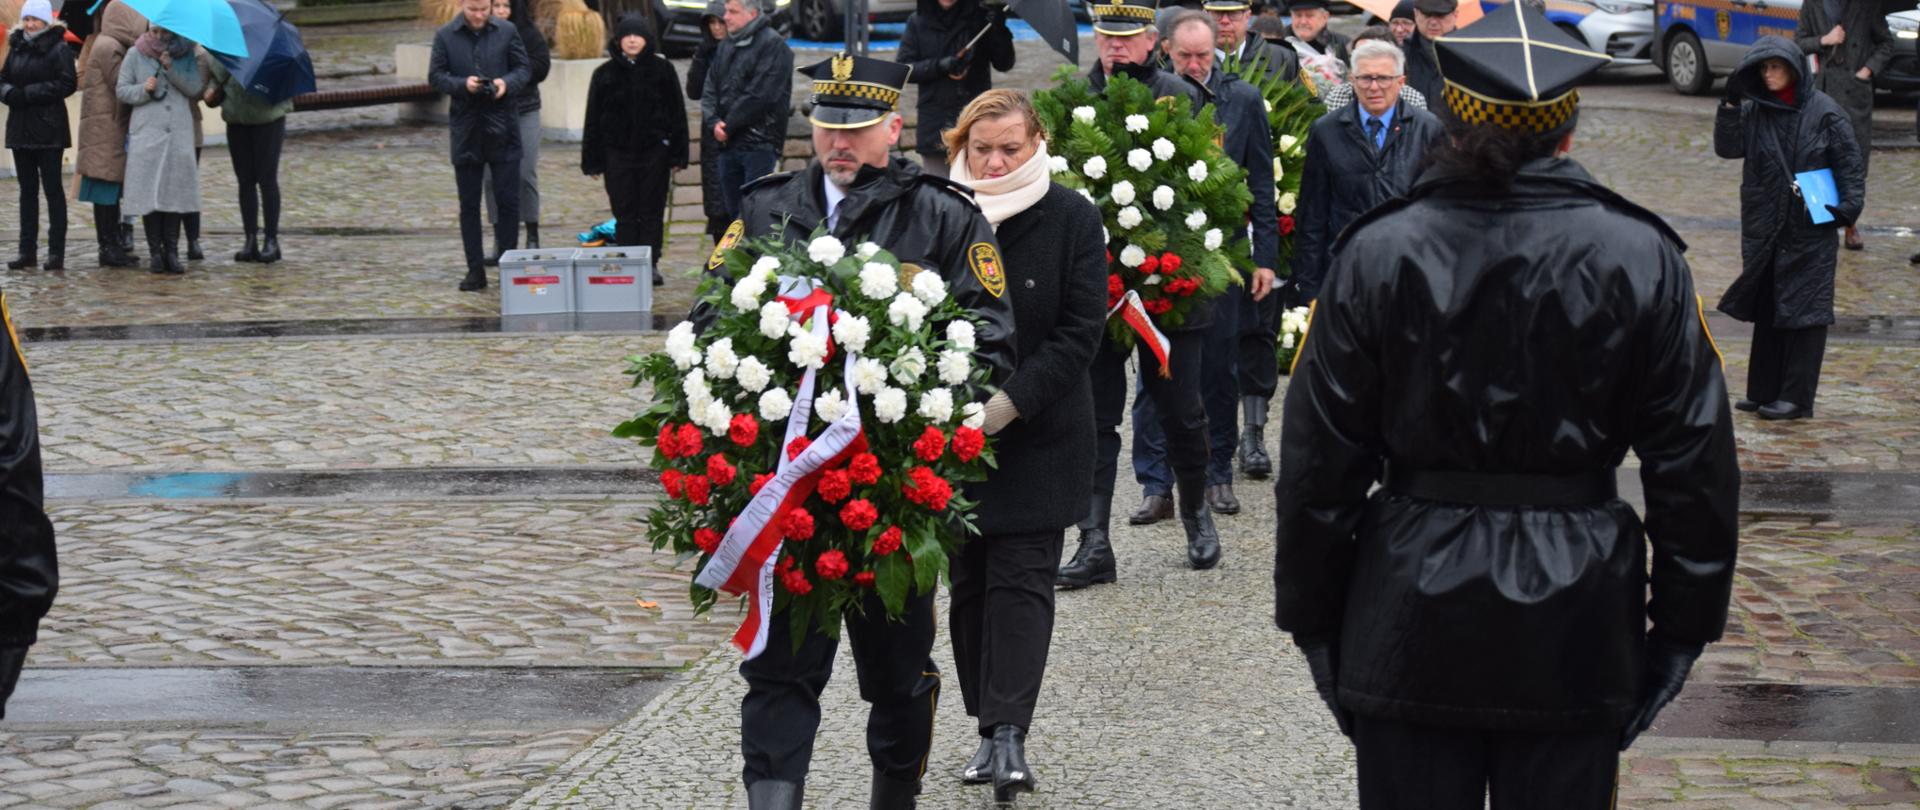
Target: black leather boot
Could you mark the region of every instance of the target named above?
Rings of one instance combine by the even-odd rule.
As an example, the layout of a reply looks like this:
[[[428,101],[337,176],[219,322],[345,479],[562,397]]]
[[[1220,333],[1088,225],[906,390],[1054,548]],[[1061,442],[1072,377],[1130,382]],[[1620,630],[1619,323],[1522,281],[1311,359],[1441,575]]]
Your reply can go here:
[[[921,786],[918,779],[909,780],[894,778],[876,773],[873,778],[870,796],[870,810],[915,810]]]
[[[1813,409],[1810,405],[1803,407],[1793,403],[1782,400],[1757,408],[1757,415],[1763,420],[1790,420],[1807,418],[1813,416]]]
[[[164,274],[169,272],[166,261],[161,234],[162,221],[166,215],[156,212],[141,217],[141,223],[149,250],[149,269],[151,273]]]
[[[965,784],[984,784],[992,781],[992,759],[994,748],[993,737],[984,735],[977,750],[961,771],[961,781]]]
[[[166,272],[173,275],[184,275],[186,271],[180,255],[181,232],[186,215],[175,213],[163,214],[162,229],[162,240],[164,249]]]
[[[102,267],[130,267],[139,266],[138,258],[129,255],[122,245],[120,239],[119,206],[94,205],[94,212],[96,236],[99,249],[98,263]]]
[[[36,243],[23,239],[20,244],[17,258],[7,263],[7,268],[13,270],[34,269],[38,264],[37,256],[38,252]]]
[[[1252,479],[1266,479],[1272,474],[1271,460],[1264,447],[1264,428],[1267,422],[1269,399],[1257,396],[1243,396],[1242,401],[1242,413],[1243,428],[1239,449],[1241,473]]]
[[[281,249],[278,243],[277,236],[270,231],[264,238],[258,251],[256,261],[265,264],[276,263],[282,259]]]
[[[526,230],[526,239],[524,247],[528,249],[536,249],[540,248],[540,244],[538,234],[538,222],[529,222],[525,224]]]
[[[186,258],[191,261],[203,261],[205,257],[200,245],[201,215],[198,211],[179,215],[181,223],[184,229],[187,247],[187,253]]]
[[[1103,477],[1096,474],[1095,486],[1089,515],[1078,524],[1080,539],[1078,548],[1070,561],[1058,570],[1056,584],[1059,588],[1076,589],[1116,581],[1116,563],[1109,537],[1109,524],[1113,483],[1111,475]]]
[[[59,271],[64,270],[64,235],[49,237],[48,250],[42,269],[48,271]]]
[[[1024,730],[1010,724],[1003,724],[995,727],[993,736],[992,775],[995,802],[1004,803],[1012,802],[1018,794],[1033,791],[1038,781],[1027,764],[1024,755]]]
[[[803,786],[798,783],[775,780],[761,780],[748,785],[748,802],[749,810],[800,810],[803,790]]]
[[[122,251],[137,261],[139,257],[134,254],[135,248],[133,223],[121,222],[118,228]],[[116,217],[119,209],[116,206]]]
[[[1178,512],[1189,543],[1189,560],[1191,567],[1197,570],[1206,570],[1215,567],[1219,560],[1221,551],[1217,532],[1204,496],[1206,488],[1204,474],[1190,479],[1177,481]]]
[[[260,262],[256,233],[250,230],[245,232],[244,245],[242,249],[234,254],[234,261],[248,263]]]
[[[486,273],[483,267],[470,267],[467,274],[459,286],[459,290],[468,292],[485,290],[488,285]]]

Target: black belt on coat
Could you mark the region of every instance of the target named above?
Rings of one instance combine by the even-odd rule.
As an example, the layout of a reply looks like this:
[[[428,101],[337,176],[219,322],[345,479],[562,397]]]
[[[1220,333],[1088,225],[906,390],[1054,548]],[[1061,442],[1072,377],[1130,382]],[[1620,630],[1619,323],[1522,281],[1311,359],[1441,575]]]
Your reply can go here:
[[[1567,475],[1495,473],[1437,470],[1403,470],[1389,463],[1384,485],[1392,493],[1438,502],[1496,507],[1569,507],[1598,505],[1618,497],[1614,468]]]

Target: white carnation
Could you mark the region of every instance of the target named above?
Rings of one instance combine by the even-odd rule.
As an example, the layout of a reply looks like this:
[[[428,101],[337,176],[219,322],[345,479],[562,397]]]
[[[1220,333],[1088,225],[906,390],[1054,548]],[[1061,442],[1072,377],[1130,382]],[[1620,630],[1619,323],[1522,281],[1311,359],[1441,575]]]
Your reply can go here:
[[[936,364],[938,375],[942,382],[947,385],[959,385],[965,383],[971,371],[971,362],[968,354],[956,351],[946,351],[941,353]]]
[[[1088,178],[1098,180],[1105,176],[1107,169],[1107,165],[1103,156],[1094,156],[1083,163],[1082,172]]]
[[[837,262],[846,255],[846,248],[838,239],[830,235],[823,235],[811,241],[807,247],[809,258],[813,261],[823,265],[831,265]]]
[[[983,404],[978,402],[969,402],[962,406],[961,411],[963,415],[963,425],[977,430],[983,427],[985,417]]]
[[[767,421],[777,421],[784,420],[789,416],[793,406],[793,402],[789,394],[783,389],[775,388],[763,392],[758,399],[758,412],[761,419]]]
[[[863,317],[843,314],[831,327],[833,338],[849,352],[860,353],[866,348],[871,336],[871,326],[868,320]]]
[[[715,379],[730,379],[734,376],[739,359],[732,346],[731,338],[722,338],[707,347],[705,356],[707,369]]]
[[[1207,164],[1203,161],[1196,160],[1188,169],[1187,173],[1190,179],[1196,183],[1205,181],[1209,175]]]
[[[1116,223],[1124,229],[1130,230],[1138,226],[1143,220],[1142,214],[1136,207],[1129,205],[1118,212],[1116,216]]]
[[[920,332],[924,318],[929,311],[926,305],[908,293],[900,293],[894,297],[888,307],[888,319],[893,326],[901,326],[912,332]]]
[[[1282,151],[1291,151],[1298,142],[1297,136],[1289,134],[1282,134],[1279,141],[1279,146]]]
[[[760,309],[758,326],[761,334],[770,339],[778,339],[784,336],[790,323],[790,314],[786,306],[778,301],[763,304]]]
[[[795,367],[818,370],[823,367],[828,349],[827,341],[822,337],[816,337],[810,330],[802,329],[796,326],[792,334],[789,344],[788,359]]]
[[[918,347],[910,349],[894,360],[889,369],[895,381],[903,385],[911,386],[917,383],[926,370],[926,359],[924,354]]]
[[[945,388],[936,388],[922,394],[919,400],[918,414],[934,422],[945,423],[952,417],[954,404],[951,392]]]
[[[742,311],[752,311],[757,309],[768,287],[763,275],[756,271],[750,273],[735,284],[732,290],[730,300],[735,309]]]
[[[1223,242],[1223,235],[1219,229],[1213,228],[1206,231],[1203,244],[1206,250],[1211,251],[1218,250]]]
[[[847,412],[849,404],[843,396],[840,389],[832,389],[817,397],[814,402],[814,413],[822,421],[828,423],[836,422]]]
[[[1282,335],[1281,342],[1282,347],[1286,349],[1294,349],[1296,340],[1295,333],[1289,332]]]
[[[1297,205],[1297,200],[1296,195],[1290,192],[1281,195],[1277,202],[1278,211],[1282,214],[1292,214]]]
[[[1134,133],[1144,132],[1149,126],[1149,122],[1146,116],[1138,114],[1133,114],[1125,117],[1124,122],[1125,129],[1129,132]]]
[[[886,387],[872,398],[875,416],[883,423],[896,423],[906,416],[907,404],[906,392],[898,388]]]
[[[1082,122],[1091,124],[1096,120],[1096,112],[1094,108],[1090,106],[1081,106],[1075,108],[1072,112],[1073,117]]]
[[[1175,193],[1173,189],[1163,184],[1154,189],[1152,196],[1152,204],[1158,210],[1165,211],[1170,209],[1175,204]]]
[[[915,275],[912,280],[912,292],[921,301],[930,307],[935,306],[946,300],[948,292],[947,285],[943,279],[936,273],[924,271]]]
[[[1051,174],[1058,174],[1070,172],[1070,165],[1064,157],[1058,156],[1050,156],[1048,160],[1049,170]]]
[[[679,369],[684,371],[698,364],[701,359],[701,353],[695,345],[696,338],[692,323],[683,321],[671,329],[665,341],[665,351]]]
[[[1184,221],[1187,228],[1191,230],[1198,230],[1206,225],[1208,221],[1204,210],[1196,209],[1188,214]]]
[[[697,368],[690,371],[682,380],[682,388],[691,410],[696,412],[707,403],[713,399],[709,385],[703,372]]]
[[[1141,280],[1141,286],[1158,286],[1164,282],[1164,277],[1158,273],[1152,273]]]
[[[1283,163],[1279,158],[1275,158],[1273,162],[1273,166],[1274,182],[1277,184],[1284,178],[1285,174]]]
[[[887,370],[886,365],[876,359],[863,357],[855,362],[851,375],[851,380],[858,392],[872,396],[886,388]]]
[[[1130,205],[1136,200],[1136,192],[1132,184],[1128,181],[1121,181],[1113,186],[1110,191],[1111,199],[1118,205]]]
[[[749,274],[750,277],[758,277],[763,283],[775,276],[780,268],[780,260],[774,256],[762,256],[752,267]]]
[[[756,357],[749,356],[741,359],[735,372],[735,379],[744,390],[750,393],[757,393],[765,389],[771,379],[771,371],[765,364]]]
[[[892,297],[898,290],[898,273],[894,268],[884,263],[871,262],[864,265],[858,276],[862,295],[875,300],[883,300]]]
[[[1128,267],[1136,268],[1142,265],[1146,258],[1146,254],[1144,250],[1137,246],[1130,244],[1123,249],[1119,257],[1122,264]]]
[[[867,260],[878,254],[881,249],[877,244],[870,241],[866,241],[859,244],[856,248],[855,255],[863,260]]]
[[[1164,161],[1173,158],[1176,153],[1176,148],[1167,138],[1156,138],[1151,145],[1152,152],[1157,159]]]
[[[1127,153],[1127,163],[1137,171],[1148,171],[1152,165],[1152,157],[1146,149],[1134,148]]]
[[[976,329],[971,321],[959,320],[948,322],[945,332],[946,339],[952,344],[954,348],[961,351],[970,352],[977,348]]]

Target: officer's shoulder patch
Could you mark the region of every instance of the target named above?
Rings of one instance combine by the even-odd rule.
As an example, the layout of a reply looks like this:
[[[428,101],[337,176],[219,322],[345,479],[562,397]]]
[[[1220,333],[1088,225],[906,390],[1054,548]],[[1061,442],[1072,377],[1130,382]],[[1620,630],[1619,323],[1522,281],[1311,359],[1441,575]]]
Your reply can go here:
[[[776,172],[750,180],[742,186],[742,194],[764,186],[770,186],[781,185],[797,176],[799,172]]]
[[[13,322],[11,318],[7,297],[4,292],[0,292],[0,324],[3,324],[10,343],[20,362],[24,372],[27,368],[27,362]]]
[[[735,219],[716,243],[707,263],[707,270],[711,271],[717,269],[724,264],[726,255],[740,240],[744,233],[744,222],[739,219]]]
[[[987,292],[997,298],[1003,296],[1006,288],[1006,279],[998,250],[993,244],[986,242],[975,242],[967,248],[966,255],[968,264],[976,278]]]

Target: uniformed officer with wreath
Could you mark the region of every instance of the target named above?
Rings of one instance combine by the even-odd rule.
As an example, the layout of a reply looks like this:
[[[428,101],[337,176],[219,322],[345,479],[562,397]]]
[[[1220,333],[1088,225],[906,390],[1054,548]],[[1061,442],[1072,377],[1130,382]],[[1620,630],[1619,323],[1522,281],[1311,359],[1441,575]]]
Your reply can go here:
[[[1679,690],[1704,645],[1722,636],[1735,564],[1739,475],[1722,366],[1678,238],[1659,218],[1606,189],[1568,157],[1578,112],[1577,82],[1606,63],[1524,3],[1511,3],[1438,42],[1448,139],[1408,195],[1365,214],[1340,236],[1286,395],[1277,493],[1276,622],[1302,649],[1318,690],[1356,747],[1360,805],[1364,810],[1496,808],[1595,810],[1612,807],[1619,755]],[[1644,519],[1615,493],[1615,474],[1629,450],[1637,456],[1646,506]]]
[[[30,646],[36,642],[38,625],[52,605],[59,587],[54,529],[44,509],[42,465],[34,399],[25,358],[9,313],[6,294],[0,291],[0,720],[5,718],[5,704],[14,691]]]
[[[941,274],[955,299],[978,319],[978,360],[991,369],[993,382],[1003,381],[1014,366],[1013,317],[1006,277],[992,229],[965,188],[946,179],[922,173],[918,164],[892,154],[904,126],[896,106],[911,69],[907,65],[843,54],[799,70],[812,78],[811,113],[815,159],[802,171],[770,175],[745,185],[742,213],[716,247],[707,269],[721,274],[725,252],[742,239],[777,234],[790,243],[804,243],[819,226],[849,245],[870,240],[921,271]],[[909,595],[904,615],[890,622],[876,595],[862,613],[850,612],[844,617],[863,698],[870,704],[866,739],[873,768],[871,808],[914,808],[931,743],[941,676],[931,657],[935,636],[933,592]],[[829,680],[838,642],[814,628],[795,650],[788,621],[774,617],[764,652],[740,665],[749,690],[742,704],[743,774],[751,810],[799,808],[820,716],[819,697]]]

